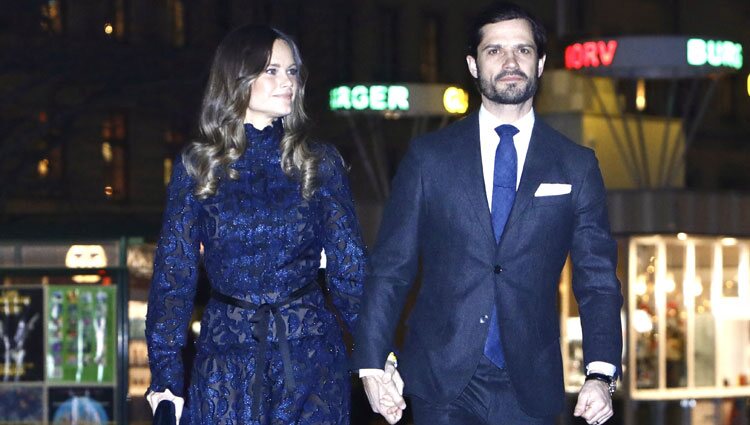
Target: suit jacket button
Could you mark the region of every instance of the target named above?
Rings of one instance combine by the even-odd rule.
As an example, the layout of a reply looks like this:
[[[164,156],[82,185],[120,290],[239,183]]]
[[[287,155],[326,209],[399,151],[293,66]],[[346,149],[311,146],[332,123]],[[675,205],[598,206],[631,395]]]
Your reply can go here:
[[[500,274],[503,270],[501,266],[499,265],[495,265],[494,269],[494,273],[496,274]]]
[[[480,319],[480,324],[484,324],[485,323],[489,320],[489,316],[487,315],[483,315]]]

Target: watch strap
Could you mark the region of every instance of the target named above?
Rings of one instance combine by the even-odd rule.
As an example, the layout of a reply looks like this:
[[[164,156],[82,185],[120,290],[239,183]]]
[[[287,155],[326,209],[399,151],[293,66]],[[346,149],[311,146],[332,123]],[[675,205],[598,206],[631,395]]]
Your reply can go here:
[[[593,372],[586,375],[585,381],[593,380],[597,380],[603,382],[608,385],[610,396],[612,396],[616,389],[616,381],[614,377],[600,373]]]

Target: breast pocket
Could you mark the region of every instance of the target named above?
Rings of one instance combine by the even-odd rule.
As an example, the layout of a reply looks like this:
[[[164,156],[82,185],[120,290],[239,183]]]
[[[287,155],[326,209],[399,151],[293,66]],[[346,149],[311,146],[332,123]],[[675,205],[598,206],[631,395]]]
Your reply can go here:
[[[568,205],[571,201],[572,197],[571,193],[559,195],[542,196],[538,196],[533,198],[532,205],[536,207],[537,206],[547,206],[563,204],[567,203]]]

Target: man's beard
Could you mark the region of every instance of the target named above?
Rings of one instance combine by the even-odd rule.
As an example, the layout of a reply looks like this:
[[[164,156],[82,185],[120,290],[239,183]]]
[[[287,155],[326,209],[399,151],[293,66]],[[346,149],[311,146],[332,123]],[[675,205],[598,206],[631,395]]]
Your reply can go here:
[[[520,104],[532,98],[536,93],[538,86],[538,79],[535,72],[530,78],[520,70],[502,72],[494,77],[494,81],[483,78],[481,72],[478,67],[477,72],[480,77],[477,80],[481,94],[488,99],[497,104],[514,105]],[[511,75],[521,77],[525,79],[525,85],[523,81],[506,84],[506,88],[500,91],[494,83],[503,78]]]

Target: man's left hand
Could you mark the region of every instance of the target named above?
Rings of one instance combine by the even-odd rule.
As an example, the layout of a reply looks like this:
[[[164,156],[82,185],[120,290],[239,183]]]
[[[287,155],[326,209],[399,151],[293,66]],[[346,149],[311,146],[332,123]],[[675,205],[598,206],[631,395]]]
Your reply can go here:
[[[597,380],[590,380],[585,382],[579,393],[578,400],[574,410],[574,416],[581,417],[586,420],[588,424],[595,425],[600,425],[604,423],[613,416],[612,402],[607,383]]]

